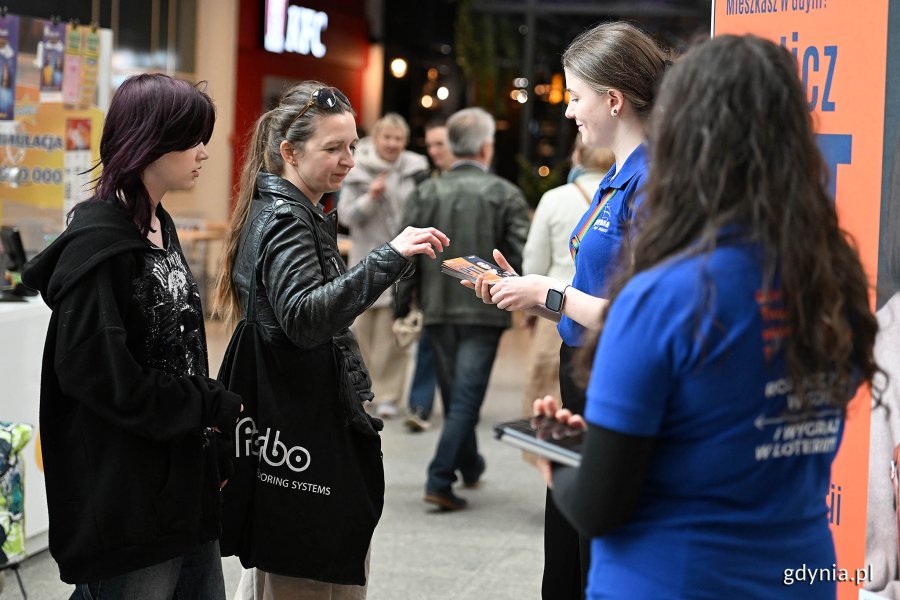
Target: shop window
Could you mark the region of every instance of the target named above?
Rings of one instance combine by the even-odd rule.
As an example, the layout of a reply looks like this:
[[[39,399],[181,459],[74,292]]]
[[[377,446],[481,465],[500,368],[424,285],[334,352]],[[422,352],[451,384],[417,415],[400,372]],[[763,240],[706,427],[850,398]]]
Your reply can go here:
[[[113,61],[114,84],[118,84],[127,76],[136,72],[155,70],[171,73],[190,79],[195,68],[196,0],[153,0],[142,2],[135,2],[128,0],[110,0],[112,26],[116,34],[116,40]]]

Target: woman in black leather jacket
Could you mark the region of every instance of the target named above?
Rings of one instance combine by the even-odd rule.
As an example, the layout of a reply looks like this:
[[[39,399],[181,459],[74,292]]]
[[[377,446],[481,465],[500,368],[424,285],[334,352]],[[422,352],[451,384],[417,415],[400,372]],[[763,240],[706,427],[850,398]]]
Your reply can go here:
[[[358,405],[372,398],[369,378],[349,325],[385,291],[412,268],[409,256],[423,253],[433,258],[450,240],[435,228],[407,228],[393,240],[374,249],[365,259],[348,271],[337,249],[335,212],[327,214],[318,205],[324,193],[337,191],[354,163],[353,152],[358,141],[354,112],[343,92],[310,80],[288,89],[277,106],[260,117],[249,147],[216,291],[215,310],[230,325],[243,317],[252,287],[261,335],[274,352],[299,354],[302,364],[319,366],[289,373],[267,369],[283,379],[284,389],[304,390],[296,399],[342,410],[337,391],[342,370],[352,389],[352,417],[344,421],[346,426],[367,429],[375,439],[382,423],[367,417]],[[383,501],[383,472],[378,455],[377,475],[374,519],[361,527],[354,512],[320,515],[319,521],[332,521],[319,526],[314,520],[302,540],[266,553],[277,556],[266,564],[286,565],[263,570],[263,561],[252,561],[258,568],[243,573],[244,598],[364,598],[366,593],[367,550]],[[332,352],[344,362],[343,369],[333,366]],[[277,545],[278,531],[272,531],[269,546]]]

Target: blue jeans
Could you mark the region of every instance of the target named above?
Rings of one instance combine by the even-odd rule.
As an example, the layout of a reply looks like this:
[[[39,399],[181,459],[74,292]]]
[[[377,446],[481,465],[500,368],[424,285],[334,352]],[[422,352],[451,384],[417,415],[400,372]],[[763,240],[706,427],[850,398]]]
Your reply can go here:
[[[164,562],[99,581],[77,585],[69,600],[225,600],[226,597],[218,541],[212,541],[198,546],[184,555]]]
[[[437,380],[434,349],[426,330],[423,331],[419,339],[414,373],[410,389],[408,404],[410,412],[418,414],[425,419],[429,418],[433,410],[435,391]]]
[[[456,470],[460,471],[465,482],[476,482],[484,469],[484,460],[478,453],[475,431],[503,327],[472,325],[439,324],[425,327],[433,344],[437,360],[440,388],[446,411],[443,426],[434,457],[428,468],[426,492],[448,492],[456,478]]]

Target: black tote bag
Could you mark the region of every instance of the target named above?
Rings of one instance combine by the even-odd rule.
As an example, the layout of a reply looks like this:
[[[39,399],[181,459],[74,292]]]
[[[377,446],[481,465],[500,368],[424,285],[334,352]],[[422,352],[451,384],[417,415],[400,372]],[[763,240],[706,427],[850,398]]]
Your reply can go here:
[[[247,313],[232,335],[218,378],[244,399],[244,410],[232,434],[233,476],[223,490],[223,531],[220,543],[222,555],[239,555],[244,568],[256,567],[271,573],[343,584],[365,584],[364,563],[373,532],[383,509],[384,477],[379,436],[364,416],[353,382],[359,377],[343,344],[331,340],[318,347],[303,351],[292,345],[277,346],[266,340],[256,319],[256,274],[251,279]],[[322,272],[323,254],[316,238]],[[310,230],[316,235],[314,222]]]

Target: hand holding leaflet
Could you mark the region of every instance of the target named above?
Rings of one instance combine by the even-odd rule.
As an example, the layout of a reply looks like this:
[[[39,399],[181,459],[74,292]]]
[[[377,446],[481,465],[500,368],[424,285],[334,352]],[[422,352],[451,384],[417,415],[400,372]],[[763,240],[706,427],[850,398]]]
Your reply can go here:
[[[504,278],[516,276],[515,272],[509,272],[486,260],[474,255],[471,255],[442,261],[442,272],[457,278],[475,283],[480,276],[486,281],[490,283],[495,283]]]
[[[521,310],[529,311],[538,316],[556,321],[560,319],[560,313],[544,309],[549,288],[561,290],[565,287],[565,283],[546,276],[531,274],[513,277],[517,273],[499,250],[493,249],[493,258],[506,274],[503,278],[490,280],[488,275],[480,275],[474,283],[464,279],[461,283],[466,287],[474,290],[477,297],[487,304],[494,304],[500,309],[508,311]]]

